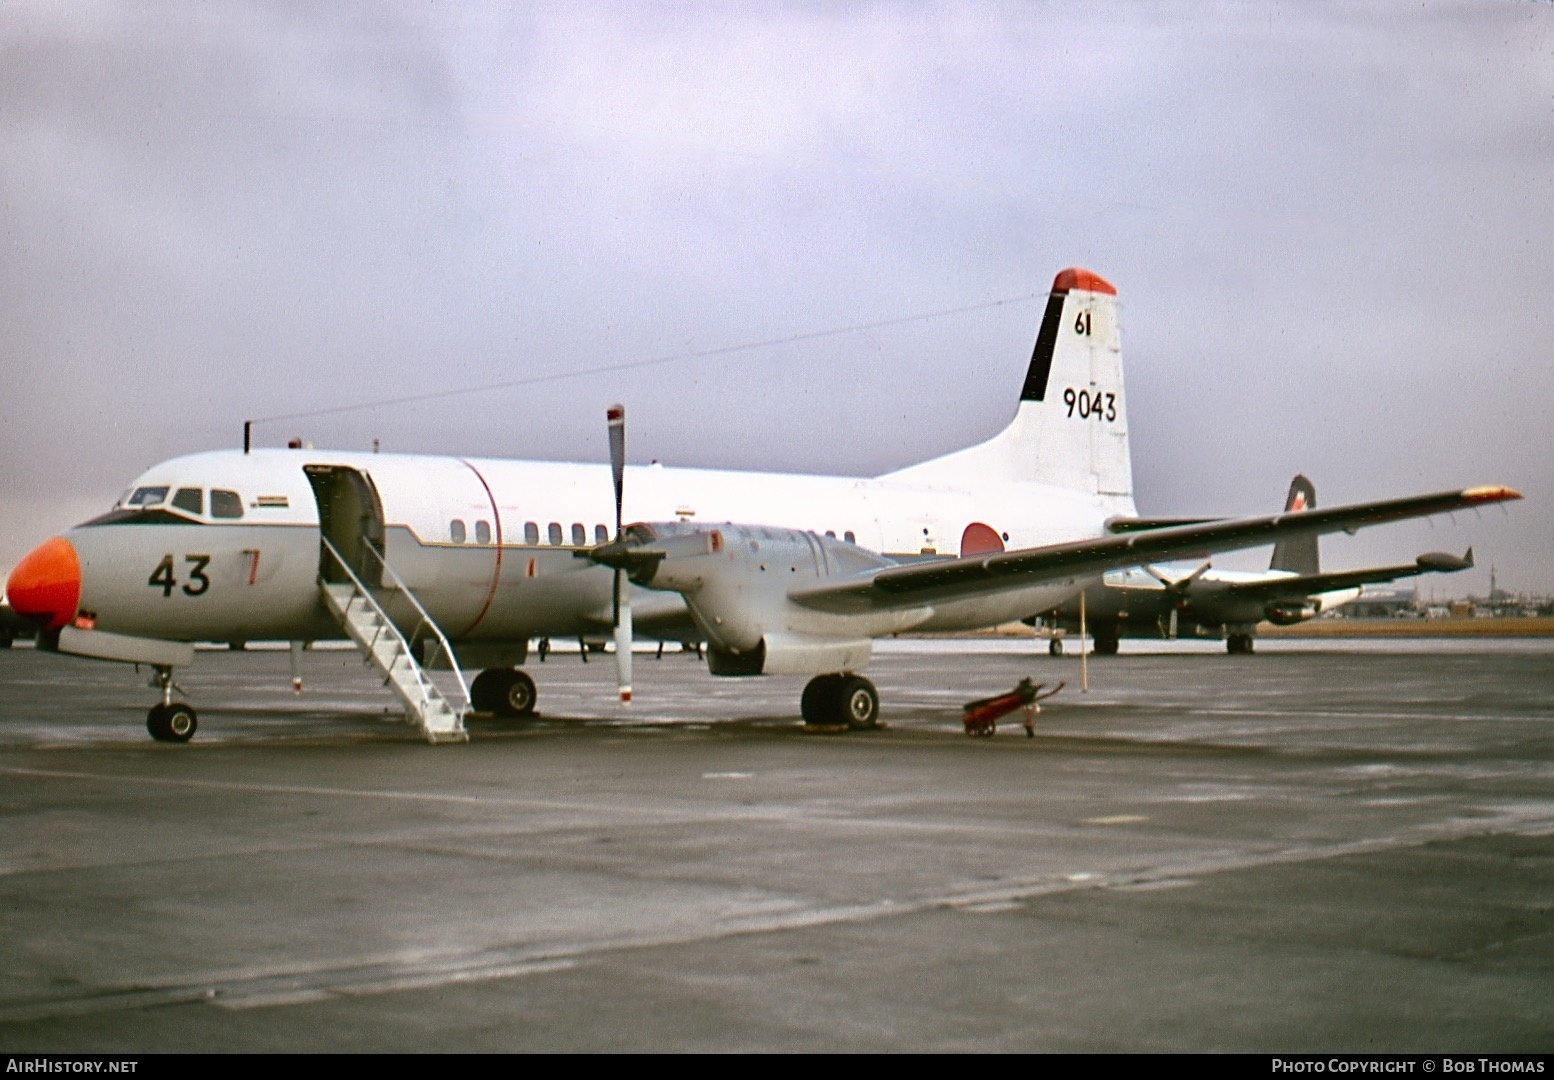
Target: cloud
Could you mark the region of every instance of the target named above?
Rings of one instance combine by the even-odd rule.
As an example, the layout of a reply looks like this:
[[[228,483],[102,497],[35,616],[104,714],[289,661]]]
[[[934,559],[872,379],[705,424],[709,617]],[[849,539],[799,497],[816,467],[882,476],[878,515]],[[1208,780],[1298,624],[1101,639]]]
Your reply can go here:
[[[1494,479],[1537,489],[1554,470],[1541,427],[1554,390],[1543,283],[1554,277],[1554,9],[1542,4],[1436,4],[1406,13],[1382,3],[1331,8],[1201,5],[425,6],[421,5],[7,6],[0,18],[0,194],[7,220],[0,246],[0,358],[13,406],[0,439],[1,565],[59,524],[38,507],[110,498],[155,459],[236,442],[244,419],[773,339],[1038,292],[1063,265],[1091,265],[1121,287],[1139,501],[1153,513],[1259,511],[1303,468],[1334,501]],[[729,356],[265,427],[263,439],[499,455],[592,459],[602,454],[601,403],[624,397],[633,408],[635,447],[670,462],[850,473],[877,473],[990,435],[1010,414],[1040,305],[1013,305]],[[1554,524],[1545,494],[1511,511],[1500,578],[1554,589],[1544,557]]]

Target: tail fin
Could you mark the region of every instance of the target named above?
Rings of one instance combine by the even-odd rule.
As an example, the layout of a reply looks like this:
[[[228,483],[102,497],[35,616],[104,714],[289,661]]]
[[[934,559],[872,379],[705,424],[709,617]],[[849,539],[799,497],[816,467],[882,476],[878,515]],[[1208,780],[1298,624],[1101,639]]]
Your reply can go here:
[[[970,479],[1039,483],[1104,497],[1115,502],[1119,513],[1132,513],[1132,483],[1121,360],[1117,290],[1098,275],[1083,269],[1066,269],[1057,275],[1044,313],[1014,419],[1006,429],[984,443],[889,474],[889,478],[928,483],[956,483]]]
[[[1320,572],[1318,537],[1313,535],[1283,539],[1275,545],[1270,562],[1270,570],[1290,572],[1301,575],[1314,575]],[[1313,483],[1305,475],[1298,474],[1292,479],[1285,506],[1285,512],[1299,512],[1316,508],[1316,495]]]

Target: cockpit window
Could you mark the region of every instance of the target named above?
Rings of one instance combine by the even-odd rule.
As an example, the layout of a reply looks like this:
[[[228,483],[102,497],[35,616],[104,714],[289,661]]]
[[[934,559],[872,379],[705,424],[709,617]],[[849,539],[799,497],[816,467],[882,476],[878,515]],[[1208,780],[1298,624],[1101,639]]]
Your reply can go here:
[[[126,507],[145,508],[159,505],[165,500],[169,489],[165,486],[149,486],[137,488],[126,501]]]
[[[203,514],[203,496],[202,489],[196,488],[179,488],[170,503],[173,507],[195,515]]]
[[[243,517],[243,508],[242,499],[236,492],[218,489],[212,489],[210,493],[210,511],[212,517],[220,519],[236,519]]]

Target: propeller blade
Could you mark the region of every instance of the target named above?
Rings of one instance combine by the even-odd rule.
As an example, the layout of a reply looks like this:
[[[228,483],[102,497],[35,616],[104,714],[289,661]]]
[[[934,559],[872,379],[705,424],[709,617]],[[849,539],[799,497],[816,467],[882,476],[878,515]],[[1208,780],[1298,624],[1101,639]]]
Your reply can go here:
[[[633,630],[629,591],[630,581],[622,566],[617,566],[614,573],[614,636],[619,697],[622,704],[629,704],[632,698],[631,677],[631,651]],[[623,405],[617,404],[607,409],[610,460],[615,497],[616,523],[616,544],[621,546],[624,539],[623,524],[623,499],[625,456],[625,410]]]
[[[616,538],[620,539],[623,525],[622,518],[625,453],[625,410],[623,404],[617,404],[610,407],[607,411],[610,459],[615,496],[616,520]]]
[[[614,575],[615,581],[616,616],[614,635],[619,696],[622,704],[630,704],[632,696],[631,677],[633,628],[629,596],[630,582],[624,571],[616,570]]]
[[[1152,565],[1146,565],[1142,568],[1158,581],[1169,592],[1184,594],[1193,582],[1213,567],[1210,562],[1205,562],[1190,574],[1174,581],[1170,579]]]
[[[1169,622],[1168,639],[1172,641],[1176,641],[1178,634],[1178,610],[1175,605],[1170,609]]]

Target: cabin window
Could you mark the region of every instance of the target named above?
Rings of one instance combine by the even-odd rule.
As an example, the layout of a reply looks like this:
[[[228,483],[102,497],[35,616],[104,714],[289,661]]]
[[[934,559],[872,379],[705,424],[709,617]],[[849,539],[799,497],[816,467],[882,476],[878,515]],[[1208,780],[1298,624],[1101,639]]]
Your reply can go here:
[[[533,521],[529,521],[524,524],[524,542],[529,545],[537,545],[539,542],[539,531],[538,524]]]
[[[556,522],[551,522],[548,526],[548,539],[550,544],[554,546],[559,546],[563,544],[563,530],[561,524]]]
[[[175,494],[171,502],[173,507],[195,515],[203,515],[203,494],[201,488],[180,488]]]
[[[478,520],[475,524],[475,540],[477,544],[489,544],[491,541],[491,528],[489,522],[482,520]]]
[[[848,543],[856,544],[856,540],[854,532],[851,530],[844,531],[844,540]]]
[[[573,546],[582,547],[586,545],[587,541],[587,536],[585,526],[580,523],[573,523],[571,527],[571,537]]]
[[[212,517],[220,519],[237,519],[243,517],[244,510],[241,497],[238,493],[228,490],[212,489],[210,493],[210,512]]]
[[[829,538],[836,539],[836,534],[834,530],[826,530],[824,535]]]
[[[460,544],[464,543],[466,539],[466,526],[464,521],[460,519],[453,519],[450,523],[449,532],[452,543]]]
[[[594,537],[595,543],[601,544],[609,542],[609,532],[606,526],[602,524],[596,524],[594,528]]]
[[[136,489],[127,501],[126,506],[144,508],[159,505],[165,500],[169,489],[165,485],[155,487],[143,487]]]

